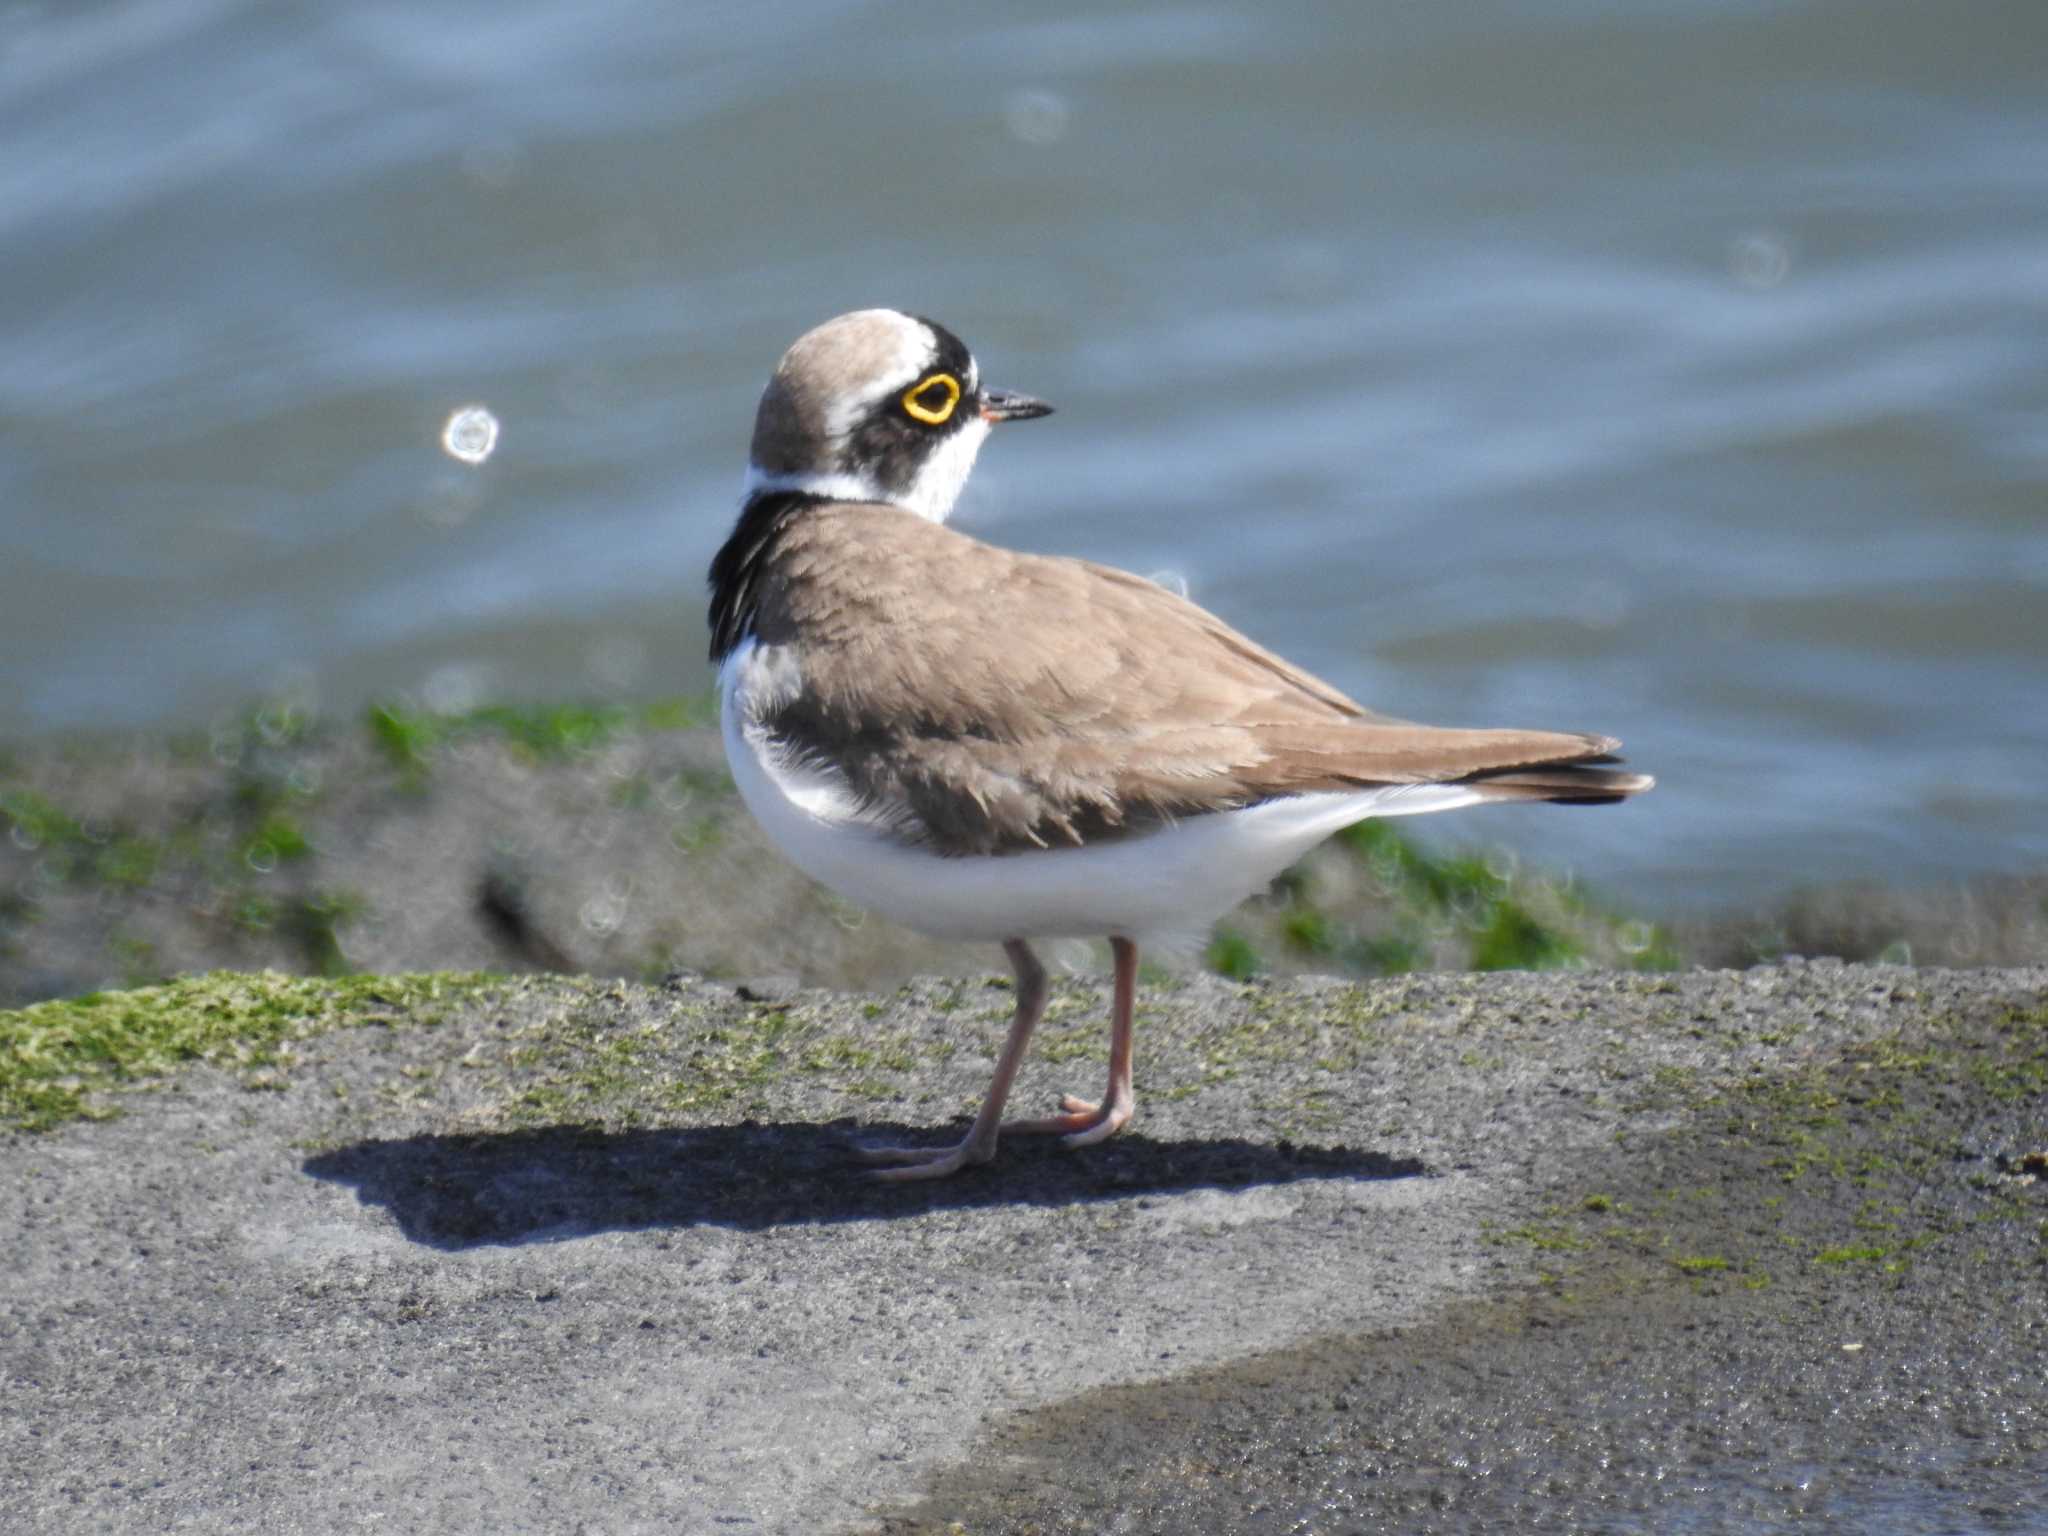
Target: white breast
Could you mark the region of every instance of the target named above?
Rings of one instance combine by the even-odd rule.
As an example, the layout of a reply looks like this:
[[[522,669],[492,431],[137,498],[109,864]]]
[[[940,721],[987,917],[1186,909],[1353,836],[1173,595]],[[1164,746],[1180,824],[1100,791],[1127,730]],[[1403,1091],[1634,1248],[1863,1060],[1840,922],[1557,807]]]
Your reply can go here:
[[[802,871],[851,901],[934,937],[999,941],[1010,938],[1144,936],[1205,928],[1333,832],[1367,817],[1431,812],[1476,803],[1480,797],[1464,785],[1420,785],[1291,797],[1236,811],[1199,816],[1106,844],[979,857],[947,857],[902,839],[883,816],[859,806],[839,775],[791,760],[760,722],[801,683],[796,658],[786,647],[760,647],[751,636],[730,654],[720,670],[721,720],[727,757],[741,797],[772,840]]]

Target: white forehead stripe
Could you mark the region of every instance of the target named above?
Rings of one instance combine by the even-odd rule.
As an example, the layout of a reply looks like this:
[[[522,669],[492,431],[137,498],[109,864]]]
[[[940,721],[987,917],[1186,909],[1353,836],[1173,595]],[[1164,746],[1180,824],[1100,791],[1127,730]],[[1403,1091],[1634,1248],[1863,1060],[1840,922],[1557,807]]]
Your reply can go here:
[[[834,329],[859,327],[866,352],[862,361],[873,382],[864,389],[835,391],[824,413],[824,430],[831,439],[843,439],[879,402],[913,386],[929,368],[936,353],[936,340],[925,324],[901,312],[885,309],[857,311],[829,323]]]

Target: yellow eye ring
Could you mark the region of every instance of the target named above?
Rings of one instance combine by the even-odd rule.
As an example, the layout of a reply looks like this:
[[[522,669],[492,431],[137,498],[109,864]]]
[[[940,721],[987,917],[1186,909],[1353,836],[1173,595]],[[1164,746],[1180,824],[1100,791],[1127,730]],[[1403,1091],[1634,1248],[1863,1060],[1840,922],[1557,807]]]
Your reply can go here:
[[[904,411],[914,419],[933,426],[945,424],[955,411],[962,394],[960,383],[951,374],[942,372],[928,376],[910,388],[903,396],[901,402]],[[929,395],[935,389],[942,390],[945,396],[943,403],[936,406],[924,403],[922,397]]]

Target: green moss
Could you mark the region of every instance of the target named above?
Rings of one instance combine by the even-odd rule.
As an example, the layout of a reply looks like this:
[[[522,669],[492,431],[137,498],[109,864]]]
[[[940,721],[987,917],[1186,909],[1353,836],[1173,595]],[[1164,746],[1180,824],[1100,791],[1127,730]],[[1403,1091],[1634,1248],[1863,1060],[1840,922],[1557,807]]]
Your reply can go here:
[[[126,834],[114,834],[95,857],[94,872],[98,878],[112,885],[133,889],[147,886],[158,871],[163,855],[162,845],[154,841]]]
[[[657,731],[675,731],[716,725],[719,720],[719,702],[716,693],[708,691],[704,693],[672,696],[639,706],[638,723],[645,729]]]
[[[382,752],[404,780],[415,783],[423,780],[434,752],[445,734],[445,717],[394,703],[379,703],[371,706],[367,714],[367,724],[373,744]]]
[[[111,1114],[105,1093],[152,1082],[196,1060],[241,1069],[278,1069],[284,1065],[286,1044],[327,1029],[405,1016],[415,1023],[436,1023],[442,1010],[487,985],[491,978],[473,975],[334,979],[293,978],[272,972],[247,974],[216,972],[129,991],[93,994],[0,1013],[0,1124],[41,1131],[71,1119]]]
[[[1771,1285],[1770,1269],[1794,1260],[1810,1279],[1864,1265],[1886,1275],[1901,1273],[1976,1223],[2014,1220],[2021,1212],[1999,1204],[2005,1186],[1988,1170],[1969,1182],[1979,1198],[1948,1206],[1923,1201],[1930,1183],[1955,1177],[1956,1127],[1984,1108],[2036,1103],[2048,1090],[2048,1010],[2009,1009],[2002,1015],[1933,1019],[1910,1033],[1850,1044],[1834,1057],[1804,1057],[1787,1072],[1758,1071],[1730,1085],[1716,1086],[1691,1067],[1668,1066],[1628,1075],[1647,1105],[1705,1111],[1684,1129],[1629,1138],[1634,1166],[1649,1170],[1663,1162],[1665,1137],[1710,1136],[1729,1170],[1716,1184],[1653,1188],[1654,1198],[1630,1194],[1631,1220],[1613,1218],[1624,1207],[1613,1196],[1574,1194],[1537,1224],[1503,1234],[1540,1252],[1559,1252],[1581,1243],[1670,1267],[1698,1284],[1723,1269],[1752,1291]],[[1763,1194],[1755,1176],[1776,1173],[1776,1190]]]
[[[606,795],[608,803],[618,809],[629,810],[643,809],[654,802],[654,789],[644,776],[635,774],[619,780],[610,787]]]
[[[1667,972],[1682,969],[1687,962],[1667,930],[1661,926],[1638,919],[1625,919],[1616,924],[1613,931],[1616,945],[1629,969],[1650,972]]]
[[[1437,854],[1384,821],[1369,820],[1340,832],[1327,858],[1349,856],[1371,878],[1379,897],[1342,910],[1317,904],[1311,864],[1289,871],[1275,883],[1275,894],[1286,899],[1272,936],[1292,954],[1330,960],[1356,973],[1385,975],[1448,963],[1472,969],[1550,969],[1586,963],[1589,956],[1642,968],[1669,967],[1678,961],[1668,941],[1652,925],[1597,912],[1565,885],[1539,878],[1519,878],[1510,859],[1468,851]],[[1221,959],[1241,959],[1226,949]]]
[[[246,712],[239,723],[239,732],[244,741],[271,748],[284,748],[299,745],[311,736],[317,718],[301,703],[288,699],[275,699],[260,703]]]
[[[1077,1061],[1107,1060],[1107,1029],[1100,1019],[1083,1018],[1045,1029],[1034,1044],[1033,1054],[1035,1058],[1048,1064],[1061,1064]],[[1007,1022],[1008,1014],[998,1014],[990,1019],[991,1026]]]
[[[1297,906],[1289,912],[1281,928],[1290,946],[1301,953],[1322,956],[1332,954],[1337,947],[1335,926],[1329,915],[1313,907]]]
[[[637,723],[637,712],[622,706],[591,706],[577,703],[539,706],[491,705],[450,721],[451,729],[464,732],[487,731],[536,757],[560,757],[590,752]]]
[[[685,853],[699,853],[707,851],[716,845],[724,833],[722,825],[715,815],[703,815],[675,821],[670,828],[669,841],[677,851]]]
[[[33,790],[19,786],[0,792],[0,830],[26,851],[41,852],[45,866],[59,880],[75,884],[105,883],[130,888],[146,885],[156,873],[162,856],[161,844],[118,827],[95,826]]]
[[[251,892],[243,894],[236,899],[229,914],[232,925],[248,934],[255,935],[267,933],[277,925],[281,909],[277,901],[266,895]]]
[[[1885,1258],[1890,1251],[1884,1247],[1870,1246],[1837,1246],[1824,1249],[1814,1255],[1814,1263],[1835,1265],[1875,1261]]]
[[[1517,903],[1503,897],[1492,902],[1491,915],[1472,940],[1471,965],[1478,970],[1533,970],[1557,968],[1578,959],[1580,950],[1563,935],[1542,925]]]
[[[1573,1226],[1566,1224],[1545,1225],[1532,1223],[1500,1232],[1495,1240],[1525,1243],[1538,1252],[1576,1252],[1586,1247],[1589,1241]]]
[[[273,812],[263,818],[255,832],[243,846],[244,861],[259,872],[282,862],[293,862],[304,859],[311,854],[312,848],[303,830],[291,816],[282,812]]]
[[[1439,858],[1430,855],[1384,820],[1369,820],[1355,824],[1340,834],[1340,840],[1369,863],[1384,887],[1401,892],[1420,905],[1444,910],[1460,903],[1490,900],[1501,884],[1481,859],[1466,855]]]
[[[1420,969],[1426,957],[1422,947],[1413,939],[1399,935],[1362,940],[1348,951],[1366,974],[1393,975]]]
[[[1399,1009],[1399,1002],[1355,989],[1332,991],[1306,1006],[1300,998],[1260,988],[1246,992],[1241,1007],[1220,1012],[1183,1036],[1177,1062],[1194,1075],[1171,1085],[1163,1084],[1144,1090],[1172,1100],[1186,1099],[1215,1084],[1232,1081],[1249,1065],[1312,1063],[1318,1070],[1341,1077],[1357,1073],[1381,1041],[1376,1023]],[[1103,1059],[1107,1036],[1098,1013],[1092,1013],[1059,1047],[1064,1056]],[[1290,1108],[1313,1098],[1314,1088],[1297,1088],[1285,1105]],[[1136,1016],[1140,1038],[1148,1037],[1146,1006],[1140,1003]],[[1311,1112],[1309,1122],[1320,1118],[1320,1112]]]
[[[1248,980],[1264,971],[1264,963],[1257,949],[1245,935],[1227,924],[1216,929],[1205,954],[1205,961],[1211,970],[1236,980]]]
[[[2003,1050],[1998,1055],[1977,1058],[1970,1063],[1969,1075],[1975,1085],[2001,1103],[2012,1104],[2031,1099],[2048,1097],[2048,1007],[2030,1009],[2008,1008],[1998,1024],[1998,1038]]]
[[[824,1074],[883,1071],[901,1074],[913,1070],[917,1063],[904,1038],[899,1036],[893,1039],[868,1037],[858,1041],[836,1036],[825,1036],[795,1053],[795,1064],[804,1072]]]
[[[106,946],[108,953],[120,967],[124,986],[137,987],[155,983],[164,978],[155,947],[149,940],[122,932],[118,928],[108,935]]]
[[[299,948],[309,969],[322,976],[340,976],[352,970],[340,943],[339,930],[366,915],[369,903],[353,892],[341,890],[315,890],[284,903],[278,924]]]
[[[613,740],[637,732],[701,727],[715,722],[718,713],[713,695],[673,696],[645,704],[492,704],[462,713],[442,714],[392,700],[374,705],[366,717],[372,740],[404,778],[416,783],[423,779],[436,752],[449,741],[476,735],[493,735],[537,758],[559,758],[593,751]]]
[[[86,841],[82,824],[43,796],[27,788],[16,788],[0,793],[0,819],[17,844],[31,851],[47,848],[63,849]]]
[[[520,1031],[499,1063],[479,1062],[480,1067],[504,1066],[514,1074],[486,1116],[513,1128],[568,1122],[624,1126],[716,1113],[722,1116],[771,1114],[778,1095],[802,1078],[824,1079],[834,1094],[856,1099],[893,1100],[905,1094],[904,1078],[923,1060],[942,1059],[951,1047],[917,1038],[908,1031],[869,1027],[852,1036],[809,1014],[801,1005],[763,1004],[728,1013],[679,1004],[655,1018],[637,1017],[620,992],[591,984],[552,979],[542,985],[565,1002]],[[485,1097],[492,1097],[493,1072],[485,1071]]]

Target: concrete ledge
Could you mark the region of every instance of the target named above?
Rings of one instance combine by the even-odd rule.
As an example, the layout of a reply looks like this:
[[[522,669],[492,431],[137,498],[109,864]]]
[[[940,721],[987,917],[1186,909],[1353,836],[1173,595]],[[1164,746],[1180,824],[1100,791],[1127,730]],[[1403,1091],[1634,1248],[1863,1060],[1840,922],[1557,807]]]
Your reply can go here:
[[[203,1066],[118,1100],[119,1117],[0,1139],[9,1263],[0,1275],[0,1528],[13,1531],[819,1530],[1235,1529],[1258,1518],[1320,1530],[1520,1521],[1793,1518],[1947,1506],[2041,1516],[2048,1299],[2048,970],[1945,972],[1816,964],[1724,973],[1425,976],[1371,984],[1190,982],[1142,994],[1136,1133],[1082,1154],[1019,1143],[975,1175],[909,1189],[861,1183],[839,1156],[846,1135],[938,1125],[972,1107],[999,1040],[1009,994],[992,980],[920,982],[883,996],[511,978],[441,999],[430,1025],[392,1009],[300,1036],[260,1070]],[[1098,1086],[1104,988],[1067,982],[1020,1088],[1023,1104]]]

